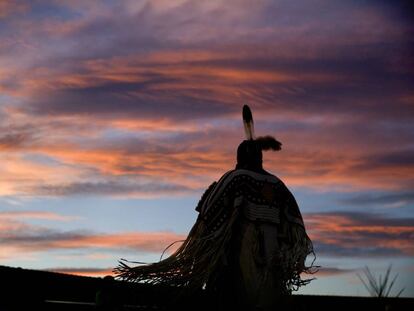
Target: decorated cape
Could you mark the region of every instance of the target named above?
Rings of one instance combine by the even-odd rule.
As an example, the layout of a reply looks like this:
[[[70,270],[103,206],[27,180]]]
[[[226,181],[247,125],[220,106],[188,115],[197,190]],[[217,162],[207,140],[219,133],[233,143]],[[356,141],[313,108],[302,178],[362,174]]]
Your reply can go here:
[[[302,280],[300,276],[301,272],[311,272],[311,267],[304,266],[306,257],[313,252],[312,244],[306,233],[302,217],[295,199],[283,182],[273,175],[241,169],[226,172],[218,182],[214,182],[203,195],[196,209],[199,215],[187,238],[177,250],[167,258],[158,262],[131,267],[127,261],[121,261],[115,271],[119,279],[137,282],[168,285],[181,288],[190,293],[201,288],[220,290],[220,284],[225,284],[223,277],[235,277],[243,284],[243,289],[248,295],[256,297],[262,288],[270,288],[282,294],[287,294],[310,281]]]

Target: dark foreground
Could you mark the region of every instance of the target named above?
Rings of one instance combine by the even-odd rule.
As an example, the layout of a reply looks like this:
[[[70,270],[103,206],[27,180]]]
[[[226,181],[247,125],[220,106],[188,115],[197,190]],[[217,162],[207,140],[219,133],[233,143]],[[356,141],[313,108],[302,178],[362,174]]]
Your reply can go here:
[[[183,301],[173,303],[175,294],[171,289],[142,284],[134,284],[107,279],[75,276],[44,271],[30,270],[0,266],[1,289],[0,294],[0,311],[27,310],[120,310],[212,310],[211,305],[212,301],[201,292]],[[326,296],[292,295],[283,310],[300,310],[307,311],[316,310],[320,311],[327,310],[339,311],[344,310],[414,310],[414,298],[387,298],[381,299],[360,297]]]

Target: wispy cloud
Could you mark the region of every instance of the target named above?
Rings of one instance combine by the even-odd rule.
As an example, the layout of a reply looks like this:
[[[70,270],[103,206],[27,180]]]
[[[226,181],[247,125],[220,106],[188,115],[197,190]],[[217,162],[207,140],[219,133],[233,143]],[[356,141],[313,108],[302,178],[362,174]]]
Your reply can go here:
[[[167,246],[173,242],[183,240],[186,236],[171,232],[124,232],[108,234],[82,230],[63,231],[42,226],[30,224],[20,219],[40,219],[64,221],[73,220],[72,216],[65,216],[47,212],[14,212],[10,211],[0,213],[0,242],[2,251],[0,255],[0,258],[4,260],[22,256],[22,254],[36,254],[44,252],[62,250],[87,250],[92,253],[97,250],[103,250],[111,252],[144,252],[161,254]]]
[[[330,5],[317,1],[303,11],[295,5],[265,1],[254,5],[249,1],[203,3],[188,1],[150,1],[137,4],[129,3],[38,3],[28,6],[25,18],[5,14],[3,47],[4,63],[0,76],[0,88],[8,97],[2,106],[3,120],[0,148],[2,153],[19,161],[19,154],[39,154],[74,170],[64,182],[39,179],[28,184],[17,178],[12,178],[13,169],[4,174],[9,184],[2,194],[19,195],[18,189],[25,189],[33,195],[51,194],[65,196],[89,191],[105,195],[127,194],[132,180],[114,180],[115,176],[136,174],[142,178],[151,177],[144,184],[174,179],[173,183],[164,187],[179,192],[186,188],[201,188],[207,180],[194,183],[201,176],[215,178],[234,164],[234,152],[241,137],[239,118],[241,103],[251,103],[257,118],[257,128],[279,135],[287,149],[267,164],[269,168],[281,173],[292,185],[325,188],[329,185],[338,189],[386,189],[412,186],[412,137],[413,94],[410,87],[413,77],[410,67],[408,34],[412,26],[404,17],[402,6],[355,6],[338,2]],[[323,6],[330,13],[320,17],[319,6]],[[104,191],[105,185],[114,185],[113,191]],[[26,158],[26,165],[41,168]],[[294,23],[283,16],[297,16]],[[18,56],[19,63],[10,61]],[[132,33],[124,29],[139,29]],[[330,30],[322,25],[329,22]],[[7,30],[14,28],[14,36]]]
[[[101,195],[139,197],[148,197],[183,194],[191,193],[196,189],[192,189],[183,185],[168,183],[133,183],[111,182],[99,182],[95,183],[89,182],[80,182],[78,183],[73,183],[61,185],[44,185],[27,189],[28,192],[39,196],[51,196],[92,195]]]
[[[0,150],[6,150],[8,149],[15,150],[21,147],[26,141],[30,140],[29,136],[22,133],[16,133],[14,134],[8,134],[1,136],[0,137]]]
[[[159,122],[129,120],[104,122],[99,120],[89,134],[86,120],[69,125],[71,118],[50,124],[43,120],[41,128],[32,127],[36,140],[25,134],[28,128],[22,125],[23,134],[17,130],[4,136],[3,165],[5,187],[4,194],[55,195],[85,194],[89,191],[103,195],[150,194],[151,184],[154,189],[153,194],[177,192],[181,193],[205,187],[208,182],[219,177],[224,171],[233,167],[235,162],[235,149],[241,139],[241,126],[232,115],[227,126],[225,119],[206,120],[197,127],[194,123],[180,123],[174,132],[170,130],[174,123],[162,123],[161,130],[157,130]],[[407,190],[414,183],[413,176],[414,165],[409,162],[412,150],[406,148],[409,142],[407,135],[397,130],[399,138],[396,142],[404,149],[387,151],[381,150],[381,144],[366,136],[371,148],[360,149],[365,139],[352,138],[352,134],[341,130],[348,123],[319,127],[319,121],[295,121],[289,124],[285,121],[275,127],[268,127],[270,120],[265,119],[262,128],[259,114],[257,131],[262,134],[276,133],[284,144],[284,150],[279,154],[266,155],[265,166],[285,178],[289,185],[323,189],[328,186],[348,190]],[[80,128],[79,136],[70,135],[76,126]],[[44,156],[47,161],[35,161],[37,155]],[[337,148],[332,148],[332,144],[338,144]],[[18,179],[20,173],[25,175]],[[28,176],[27,171],[33,172]]]
[[[319,277],[333,276],[351,273],[356,273],[354,272],[358,269],[348,269],[333,267],[325,267],[323,266],[319,268],[317,273],[316,276]]]
[[[310,214],[305,216],[305,220],[312,240],[314,241],[316,253],[324,256],[367,257],[377,256],[382,257],[396,257],[394,256],[411,257],[414,253],[414,249],[411,242],[414,235],[414,218],[399,218],[360,212],[329,212],[331,213]]]
[[[27,12],[31,6],[27,3],[21,2],[5,1],[1,1],[0,4],[0,19],[13,17],[14,14],[17,14]]]
[[[386,193],[366,193],[360,194],[343,199],[341,202],[357,206],[372,205],[380,205],[395,206],[399,206],[403,204],[408,204],[414,201],[414,192],[393,192],[389,193],[385,192]]]
[[[352,257],[381,256],[408,257],[414,255],[410,241],[413,235],[412,213],[407,208],[405,219],[374,214],[377,209],[368,213],[334,212],[336,203],[355,209],[381,204],[381,209],[411,205],[414,182],[414,140],[413,43],[413,25],[406,2],[361,3],[317,0],[296,2],[266,0],[202,1],[173,0],[135,1],[75,1],[0,2],[0,196],[12,200],[62,200],[62,206],[81,197],[150,198],[194,195],[235,165],[236,149],[243,137],[240,109],[247,102],[253,110],[257,135],[274,134],[284,145],[280,153],[265,153],[264,167],[283,179],[289,187],[327,193],[323,206],[333,205],[331,212],[307,214],[305,220],[320,256]],[[89,231],[62,231],[33,224],[70,220],[70,216],[28,209],[0,212],[0,257],[8,259],[49,252],[78,250],[90,253],[128,251],[159,252],[172,241],[183,237],[172,232],[99,232],[91,222]],[[342,273],[342,269],[328,268],[326,273]]]
[[[56,221],[69,221],[80,218],[76,216],[70,216],[62,215],[57,213],[41,211],[22,211],[10,210],[8,211],[0,211],[0,221],[8,220],[11,221],[18,221],[22,219],[38,219]]]
[[[107,267],[109,268],[95,268],[91,267],[87,268],[71,267],[60,267],[55,268],[49,268],[46,270],[58,273],[69,274],[83,276],[101,277],[109,275],[113,275],[113,271],[112,273],[113,268]]]

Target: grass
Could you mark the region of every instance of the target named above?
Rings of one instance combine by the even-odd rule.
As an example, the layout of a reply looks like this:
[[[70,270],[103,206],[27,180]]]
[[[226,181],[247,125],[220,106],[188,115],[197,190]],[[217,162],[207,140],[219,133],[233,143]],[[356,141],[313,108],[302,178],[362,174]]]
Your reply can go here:
[[[385,297],[389,297],[389,296],[397,278],[398,278],[398,273],[391,279],[390,275],[391,273],[392,265],[389,265],[385,273],[384,277],[381,275],[379,275],[378,279],[376,278],[367,266],[364,268],[364,272],[365,280],[358,272],[357,276],[361,281],[372,297],[379,297],[377,298]],[[404,288],[399,291],[395,297],[399,297],[405,288]]]

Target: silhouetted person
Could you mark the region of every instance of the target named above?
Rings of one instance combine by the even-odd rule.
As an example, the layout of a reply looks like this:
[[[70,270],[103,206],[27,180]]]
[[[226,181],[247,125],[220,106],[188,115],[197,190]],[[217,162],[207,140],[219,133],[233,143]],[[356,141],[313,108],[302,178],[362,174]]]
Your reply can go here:
[[[187,238],[178,250],[169,257],[157,263],[130,268],[124,260],[115,270],[120,278],[132,281],[143,281],[156,284],[165,284],[178,287],[188,294],[204,289],[216,309],[224,310],[230,308],[245,310],[270,310],[282,304],[286,296],[299,287],[309,282],[300,278],[301,272],[309,272],[311,267],[305,267],[305,258],[313,252],[312,244],[306,232],[299,208],[293,196],[280,179],[264,170],[262,164],[262,150],[281,150],[281,143],[271,136],[259,137],[255,140],[252,114],[248,106],[243,106],[243,118],[247,139],[240,144],[237,151],[237,164],[235,169],[228,172],[210,186],[203,195],[196,209],[199,215]]]

